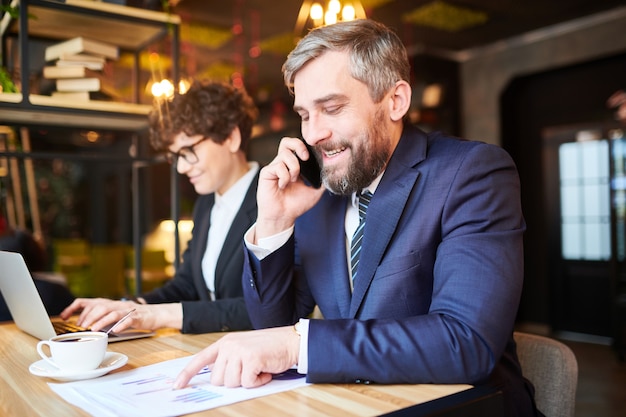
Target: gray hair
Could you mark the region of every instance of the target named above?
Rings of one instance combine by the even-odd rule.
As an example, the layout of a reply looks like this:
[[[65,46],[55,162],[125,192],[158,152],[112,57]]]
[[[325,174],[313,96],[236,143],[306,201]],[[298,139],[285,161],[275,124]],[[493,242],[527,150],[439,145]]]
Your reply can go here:
[[[312,30],[301,40],[288,56],[282,68],[284,81],[289,90],[293,95],[293,84],[295,76],[300,69],[310,61],[320,56],[327,51],[348,51],[352,77],[366,84],[370,95],[374,102],[380,102],[388,91],[400,80],[409,81],[410,66],[406,49],[397,34],[384,25],[368,19],[358,19],[350,22],[341,22]]]

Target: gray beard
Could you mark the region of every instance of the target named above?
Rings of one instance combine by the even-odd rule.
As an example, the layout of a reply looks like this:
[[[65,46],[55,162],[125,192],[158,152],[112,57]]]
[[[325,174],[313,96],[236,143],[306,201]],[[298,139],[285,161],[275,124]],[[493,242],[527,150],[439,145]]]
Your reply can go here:
[[[352,151],[352,159],[346,175],[338,178],[333,178],[332,171],[326,168],[322,168],[322,182],[324,187],[334,194],[341,195],[350,195],[355,192],[359,192],[371,184],[384,170],[391,153],[387,145],[389,141],[383,134],[381,130],[382,122],[382,115],[379,111],[376,115],[375,119],[366,133],[366,138],[355,147],[351,144],[347,145]]]

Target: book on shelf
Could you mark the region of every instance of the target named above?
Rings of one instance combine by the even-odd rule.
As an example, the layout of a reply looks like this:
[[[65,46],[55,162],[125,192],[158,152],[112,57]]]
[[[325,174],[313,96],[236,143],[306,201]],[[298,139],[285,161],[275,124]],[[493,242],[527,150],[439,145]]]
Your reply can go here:
[[[56,79],[56,91],[99,91],[101,87],[101,81],[99,77],[89,77],[85,78],[78,78]]]
[[[92,55],[85,53],[63,53],[59,56],[59,60],[66,62],[76,62],[80,64],[83,64],[87,62],[92,63],[99,63],[104,64],[106,59],[101,56]]]
[[[57,65],[50,65],[44,67],[42,73],[44,78],[48,79],[71,78],[77,78],[98,77],[100,73],[90,69],[88,67],[80,65],[61,66]]]
[[[99,71],[104,69],[104,63],[90,62],[85,62],[71,61],[61,60],[62,59],[55,61],[55,65],[60,67],[64,67],[81,66],[89,69],[95,71]]]
[[[90,92],[86,91],[53,91],[51,94],[52,97],[57,98],[62,100],[73,101],[80,101],[82,102],[91,100]]]
[[[50,96],[55,99],[61,100],[67,102],[73,102],[71,103],[82,102],[104,101],[111,102],[121,102],[118,96],[113,97],[101,91],[94,92],[84,91],[53,91]]]
[[[45,48],[45,61],[51,61],[56,60],[65,55],[78,54],[88,54],[116,60],[119,56],[119,48],[114,45],[99,41],[82,37],[76,37],[65,41],[51,45]]]
[[[95,76],[97,77],[75,78],[60,78],[56,80],[56,91],[65,92],[75,92],[79,91],[86,92],[99,92],[113,99],[117,99],[122,98],[120,94],[111,82],[101,76]]]
[[[70,66],[82,66],[92,70],[103,70],[106,59],[102,57],[85,54],[63,54],[59,59],[55,61],[55,65],[63,67]]]

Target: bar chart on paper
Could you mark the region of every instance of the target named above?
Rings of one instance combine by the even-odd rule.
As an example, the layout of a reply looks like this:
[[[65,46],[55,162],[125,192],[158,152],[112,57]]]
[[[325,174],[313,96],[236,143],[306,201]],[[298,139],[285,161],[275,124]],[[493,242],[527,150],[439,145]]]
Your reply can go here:
[[[218,387],[210,384],[210,370],[206,367],[194,377],[186,388],[176,390],[172,389],[175,378],[192,357],[185,357],[102,377],[98,379],[74,382],[63,384],[50,383],[51,388],[65,400],[81,408],[95,417],[115,415],[136,416],[172,416],[193,413],[249,399],[297,388],[307,384],[303,375],[299,377],[289,374],[276,378],[267,385],[254,389]]]

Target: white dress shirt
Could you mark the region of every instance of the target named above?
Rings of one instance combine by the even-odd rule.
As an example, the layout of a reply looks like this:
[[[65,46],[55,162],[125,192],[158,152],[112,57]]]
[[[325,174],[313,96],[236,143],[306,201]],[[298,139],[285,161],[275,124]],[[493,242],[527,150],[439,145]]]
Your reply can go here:
[[[215,301],[215,273],[217,262],[227,235],[232,225],[234,218],[238,212],[242,204],[246,194],[255,176],[259,169],[259,163],[252,161],[248,163],[249,169],[247,173],[243,176],[222,195],[217,192],[215,194],[215,202],[210,215],[210,224],[206,251],[202,259],[202,273],[212,300]]]

